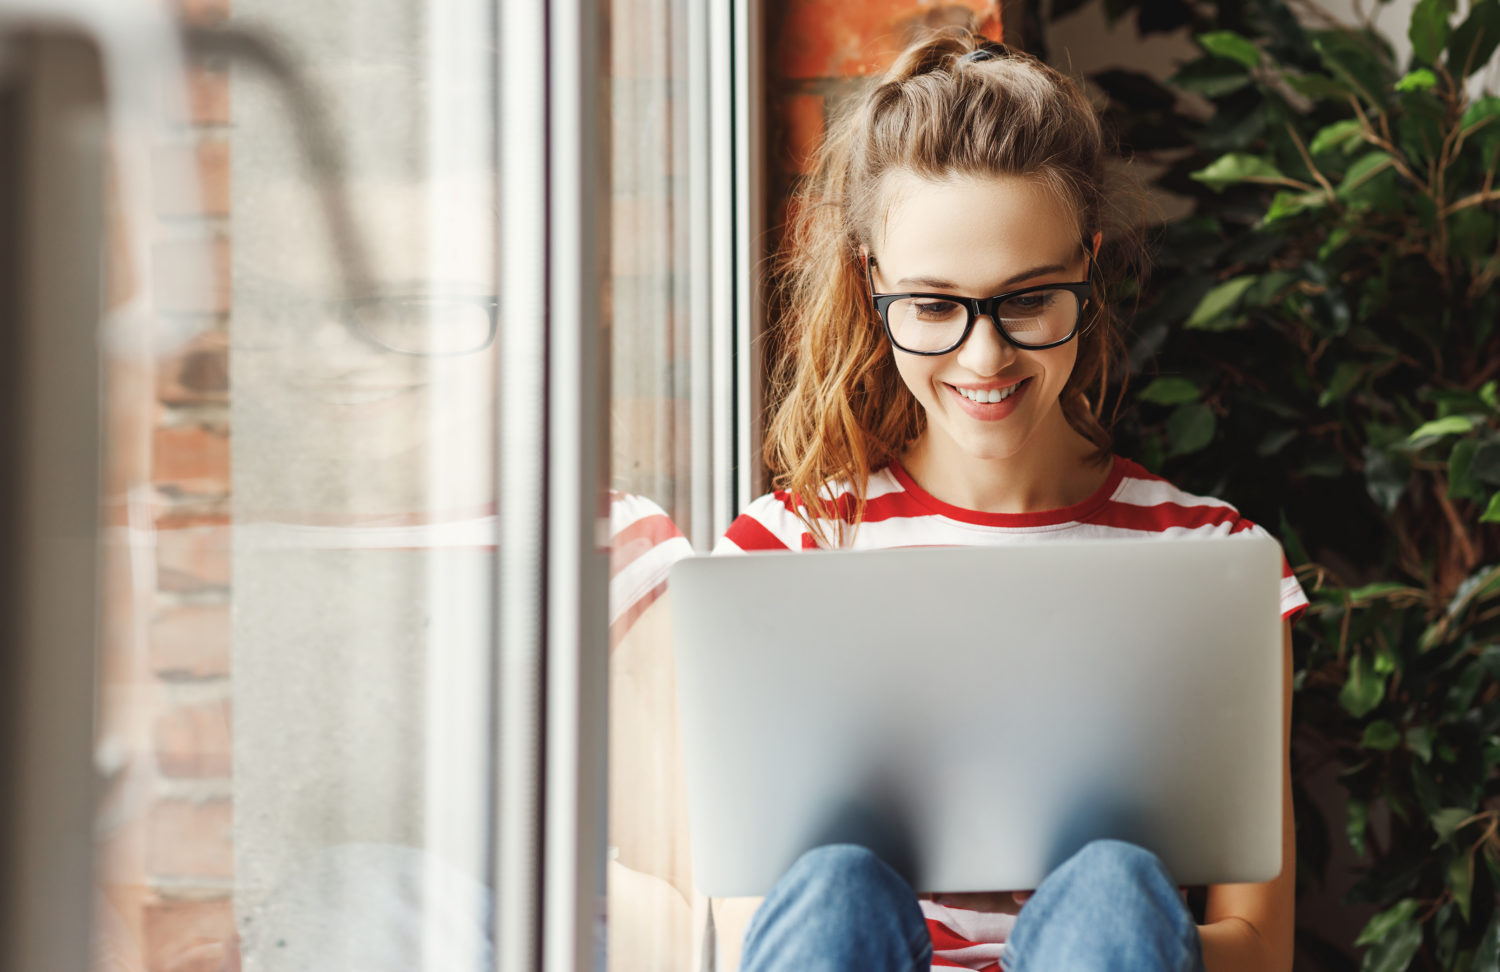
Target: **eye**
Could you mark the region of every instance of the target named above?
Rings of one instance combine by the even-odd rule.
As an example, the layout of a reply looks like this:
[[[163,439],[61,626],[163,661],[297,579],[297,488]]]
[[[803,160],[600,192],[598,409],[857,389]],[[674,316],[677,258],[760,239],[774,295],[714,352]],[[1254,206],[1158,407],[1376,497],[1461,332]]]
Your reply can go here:
[[[949,301],[928,299],[912,300],[912,305],[919,320],[938,322],[951,320],[955,316],[962,313],[962,306],[955,302]]]
[[[1045,310],[1056,301],[1056,292],[1050,291],[1042,291],[1013,297],[1005,301],[1001,308],[1002,314],[1015,314],[1020,315],[1037,313]]]

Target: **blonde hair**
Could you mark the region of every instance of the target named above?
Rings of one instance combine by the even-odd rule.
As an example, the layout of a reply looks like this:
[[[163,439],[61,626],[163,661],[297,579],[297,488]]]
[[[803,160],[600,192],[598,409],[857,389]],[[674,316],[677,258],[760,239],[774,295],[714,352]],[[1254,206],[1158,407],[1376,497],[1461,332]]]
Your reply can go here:
[[[1120,268],[1138,262],[1140,234],[1131,221],[1120,219],[1118,201],[1134,194],[1114,192],[1103,132],[1091,105],[1075,82],[1029,55],[1010,50],[960,26],[937,30],[902,53],[886,75],[842,110],[814,157],[810,175],[797,193],[794,222],[778,270],[780,356],[771,378],[770,399],[774,404],[764,449],[776,486],[796,496],[802,521],[820,542],[843,542],[843,516],[857,525],[864,513],[867,476],[893,459],[925,426],[924,412],[901,380],[868,293],[860,248],[873,248],[873,231],[887,202],[881,184],[890,173],[910,172],[936,181],[953,176],[1019,175],[1038,180],[1077,213],[1079,242],[1091,246],[1099,233],[1108,245],[1108,263]],[[1105,297],[1104,281],[1096,280],[1092,314],[1080,331],[1077,363],[1059,399],[1068,423],[1095,446],[1094,460],[1107,461],[1113,444],[1102,402],[1125,351],[1117,319]],[[823,487],[843,479],[851,485],[853,508],[835,509]],[[832,537],[823,524],[837,523]]]

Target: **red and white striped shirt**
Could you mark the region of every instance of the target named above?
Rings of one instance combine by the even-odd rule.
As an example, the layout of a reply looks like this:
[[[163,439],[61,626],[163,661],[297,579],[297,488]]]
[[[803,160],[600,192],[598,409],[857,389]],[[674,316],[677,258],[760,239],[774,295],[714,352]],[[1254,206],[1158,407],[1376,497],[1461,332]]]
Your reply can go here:
[[[922,489],[896,461],[872,474],[867,484],[865,512],[856,529],[851,520],[855,497],[846,482],[824,490],[842,519],[826,533],[841,537],[846,549],[878,549],[912,546],[971,546],[1108,538],[1228,536],[1241,533],[1268,534],[1225,501],[1186,493],[1127,458],[1116,457],[1106,482],[1091,496],[1077,505],[1050,511],[1017,514],[976,512],[944,503]],[[923,900],[921,904],[934,944],[933,969],[956,968],[996,972],[1014,917],[958,909]],[[798,500],[782,490],[754,500],[729,528],[714,553],[812,549],[821,546],[797,516]],[[1309,602],[1290,567],[1284,561],[1280,605],[1283,617],[1294,620]]]

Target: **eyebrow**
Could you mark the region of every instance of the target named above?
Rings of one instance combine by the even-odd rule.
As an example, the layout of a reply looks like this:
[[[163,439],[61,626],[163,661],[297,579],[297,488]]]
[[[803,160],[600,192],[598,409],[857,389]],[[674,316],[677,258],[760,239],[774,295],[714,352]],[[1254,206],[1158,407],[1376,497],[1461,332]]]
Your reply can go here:
[[[1064,264],[1050,264],[1029,269],[1005,280],[998,285],[1001,290],[1017,283],[1046,274],[1061,272],[1069,268]],[[947,290],[958,290],[962,288],[954,282],[934,277],[904,277],[896,282],[897,286],[914,285],[927,286]]]

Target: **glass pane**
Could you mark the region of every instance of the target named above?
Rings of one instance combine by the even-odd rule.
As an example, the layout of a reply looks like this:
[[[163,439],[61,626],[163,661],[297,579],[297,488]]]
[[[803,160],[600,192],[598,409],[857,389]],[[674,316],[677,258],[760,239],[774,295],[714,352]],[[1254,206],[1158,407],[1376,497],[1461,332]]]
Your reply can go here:
[[[612,496],[609,861],[608,866],[608,967],[623,972],[694,968],[694,936],[701,928],[701,909],[696,920],[691,885],[665,585],[668,567],[693,551],[686,537],[694,534],[692,496],[705,458],[692,450],[690,287],[705,285],[689,273],[689,253],[708,242],[690,238],[691,189],[687,26],[691,21],[686,0],[615,0],[610,4],[612,73]]]
[[[115,969],[393,969],[478,969],[488,966],[492,845],[492,661],[495,575],[496,241],[493,5],[479,0],[388,5],[235,0],[230,28],[254,30],[281,51],[314,93],[312,129],[297,127],[301,105],[282,81],[229,49],[195,60],[184,90],[174,91],[169,131],[120,150],[144,153],[151,205],[116,228],[131,245],[110,258],[130,336],[108,347],[110,533],[99,754],[111,777],[99,828],[99,967]],[[310,165],[308,134],[328,140],[343,158],[336,173]],[[335,232],[342,209],[353,215],[355,248]],[[185,5],[219,23],[227,14],[212,3]]]

